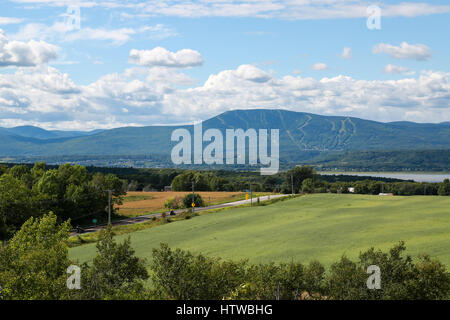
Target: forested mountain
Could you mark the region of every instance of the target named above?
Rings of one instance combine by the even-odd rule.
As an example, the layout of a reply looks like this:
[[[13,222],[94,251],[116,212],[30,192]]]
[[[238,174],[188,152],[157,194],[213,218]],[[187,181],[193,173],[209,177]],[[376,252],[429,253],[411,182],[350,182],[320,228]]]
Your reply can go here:
[[[384,123],[349,117],[327,116],[281,110],[238,110],[226,112],[203,122],[203,130],[210,128],[217,128],[224,132],[228,128],[280,129],[280,161],[285,162],[303,161],[325,155],[330,152],[353,151],[377,151],[450,149],[450,123],[430,124],[407,122]],[[115,155],[138,155],[169,156],[174,143],[170,139],[172,131],[180,126],[149,126],[145,127],[125,127],[102,131],[80,132],[49,131],[35,127],[0,128],[0,156],[26,156]],[[191,131],[193,126],[181,126]]]

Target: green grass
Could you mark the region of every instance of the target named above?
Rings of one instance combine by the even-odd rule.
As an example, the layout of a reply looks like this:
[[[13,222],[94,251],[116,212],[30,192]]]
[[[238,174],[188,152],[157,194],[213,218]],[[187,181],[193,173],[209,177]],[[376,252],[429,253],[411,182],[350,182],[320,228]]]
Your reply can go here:
[[[426,196],[402,197],[389,197],[362,195],[317,194],[304,196],[290,200],[278,202],[268,206],[237,208],[202,215],[189,220],[184,220],[139,231],[126,235],[117,236],[118,241],[130,235],[137,255],[150,261],[153,248],[158,247],[161,242],[167,242],[170,246],[214,256],[238,260],[248,258],[251,262],[290,261],[291,259],[305,263],[315,259],[327,265],[339,259],[344,253],[351,258],[356,258],[360,252],[372,247],[387,249],[402,239],[406,242],[407,252],[414,256],[425,251],[450,266],[450,197]],[[82,262],[91,260],[95,255],[95,242],[69,249],[71,258]]]

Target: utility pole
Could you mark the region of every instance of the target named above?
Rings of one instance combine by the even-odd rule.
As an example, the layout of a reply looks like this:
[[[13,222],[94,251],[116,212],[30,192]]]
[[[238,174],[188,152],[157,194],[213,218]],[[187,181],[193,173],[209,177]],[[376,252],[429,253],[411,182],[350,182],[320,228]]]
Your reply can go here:
[[[294,195],[293,182],[293,175],[291,172],[291,191],[292,195]]]
[[[104,191],[108,193],[108,226],[112,225],[111,224],[111,198],[112,190],[106,190]]]
[[[192,202],[194,205],[195,201],[194,188],[195,182],[196,181],[192,180]],[[192,206],[192,212],[194,215],[195,211],[195,206]]]
[[[250,182],[250,193],[251,207],[252,205],[252,185]]]

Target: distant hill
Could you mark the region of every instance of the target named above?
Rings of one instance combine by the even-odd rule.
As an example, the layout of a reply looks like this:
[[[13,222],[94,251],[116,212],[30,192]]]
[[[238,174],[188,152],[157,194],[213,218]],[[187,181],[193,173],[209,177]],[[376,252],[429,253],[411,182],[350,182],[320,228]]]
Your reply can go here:
[[[450,123],[426,124],[407,122],[383,123],[350,117],[326,116],[281,110],[261,110],[241,110],[229,111],[207,120],[203,124],[204,129],[217,128],[223,131],[228,128],[280,129],[280,157],[282,161],[294,162],[311,158],[323,153],[362,150],[371,151],[450,149]],[[146,127],[125,127],[97,132],[61,131],[49,131],[35,127],[0,128],[0,156],[33,156],[92,155],[147,155],[168,156],[174,143],[170,141],[172,131],[178,127],[170,126],[148,126]],[[192,130],[192,125],[182,127]]]
[[[81,131],[72,131],[50,130],[46,130],[38,127],[32,126],[17,126],[19,127],[7,128],[0,128],[0,134],[9,134],[15,136],[19,136],[24,137],[45,140],[51,139],[66,138],[71,138],[90,135],[100,132],[104,130],[96,130],[87,132]]]

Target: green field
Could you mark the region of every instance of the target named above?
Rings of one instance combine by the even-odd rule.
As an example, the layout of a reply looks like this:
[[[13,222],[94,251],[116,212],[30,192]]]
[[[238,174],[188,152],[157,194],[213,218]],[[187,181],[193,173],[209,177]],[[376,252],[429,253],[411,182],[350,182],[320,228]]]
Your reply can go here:
[[[408,253],[414,256],[425,251],[450,266],[450,197],[426,196],[398,197],[390,197],[363,195],[315,194],[280,202],[267,206],[229,209],[132,233],[131,240],[138,256],[146,258],[149,264],[153,248],[164,242],[171,246],[222,258],[241,259],[247,258],[252,262],[289,261],[293,260],[305,263],[315,259],[327,265],[339,259],[344,253],[351,258],[356,258],[360,252],[373,246],[384,250],[401,240],[405,240]],[[92,259],[96,252],[95,244],[88,244],[70,249],[70,258],[83,262]],[[120,240],[129,235],[121,235],[116,238]]]

